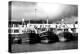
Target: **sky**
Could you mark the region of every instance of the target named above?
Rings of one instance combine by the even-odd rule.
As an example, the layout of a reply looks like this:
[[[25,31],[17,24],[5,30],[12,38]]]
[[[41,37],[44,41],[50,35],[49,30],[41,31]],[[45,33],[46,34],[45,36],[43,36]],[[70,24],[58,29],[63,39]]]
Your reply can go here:
[[[13,1],[11,5],[11,18],[14,22],[16,20],[17,21],[21,21],[22,19],[27,20],[38,20],[43,19],[44,20],[49,19],[50,21],[54,21],[55,22],[59,21],[63,18],[66,22],[73,23],[73,21],[77,21],[78,17],[78,6],[76,5],[60,4],[48,3],[34,2],[23,2],[17,1]],[[68,21],[71,20],[70,22]]]

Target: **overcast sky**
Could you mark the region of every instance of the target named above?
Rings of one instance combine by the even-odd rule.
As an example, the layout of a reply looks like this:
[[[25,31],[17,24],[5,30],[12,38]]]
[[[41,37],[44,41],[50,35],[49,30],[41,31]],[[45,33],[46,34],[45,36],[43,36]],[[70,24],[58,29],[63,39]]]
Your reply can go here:
[[[12,2],[12,5],[11,5],[11,13],[12,13],[11,18],[12,20],[17,20],[18,21],[22,20],[24,18],[25,20],[40,20],[40,19],[45,19],[48,18],[49,20],[53,20],[54,21],[54,20],[60,20],[61,18],[64,18],[66,20],[69,19],[73,21],[73,19],[77,20],[78,17],[78,6],[77,5],[55,4],[54,3],[19,2],[19,1],[16,2],[16,1],[15,2]],[[36,8],[36,11],[35,11]],[[35,16],[35,15],[37,15]],[[35,12],[36,12],[36,13]],[[67,19],[66,18],[67,18]]]

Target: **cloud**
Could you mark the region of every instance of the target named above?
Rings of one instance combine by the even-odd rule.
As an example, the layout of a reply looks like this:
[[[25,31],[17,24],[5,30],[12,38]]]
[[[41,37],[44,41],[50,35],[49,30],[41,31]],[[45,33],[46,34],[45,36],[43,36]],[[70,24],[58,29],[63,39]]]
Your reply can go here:
[[[24,18],[26,20],[30,20],[28,19],[35,20],[45,19],[48,18],[50,20],[54,20],[52,21],[57,20],[61,20],[61,17],[67,18],[65,17],[70,18],[72,16],[78,17],[78,6],[76,5],[71,5],[57,4],[52,4],[48,3],[50,4],[43,3],[45,4],[40,3],[42,4],[39,3],[39,4],[35,2],[25,2],[16,1],[12,2],[12,4],[11,8],[13,9],[11,9],[12,11],[11,10],[12,15],[12,17],[11,15],[12,20],[16,20],[19,21]],[[37,9],[36,14],[36,18],[35,15],[35,7]],[[54,12],[54,9],[58,9],[56,10]],[[42,6],[40,6],[41,4]],[[44,5],[45,6],[43,6],[43,5]],[[44,9],[44,7],[45,7],[45,8]],[[47,16],[48,16],[48,17],[47,18]]]

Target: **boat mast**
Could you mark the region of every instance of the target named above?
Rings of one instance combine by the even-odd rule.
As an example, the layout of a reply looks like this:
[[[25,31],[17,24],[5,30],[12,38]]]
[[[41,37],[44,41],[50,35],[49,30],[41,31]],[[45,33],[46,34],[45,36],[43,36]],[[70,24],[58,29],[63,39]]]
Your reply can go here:
[[[24,27],[24,19],[22,19],[22,24]]]
[[[48,23],[48,15],[47,17],[47,25]]]
[[[29,20],[29,25],[30,23],[30,18]]]
[[[35,7],[35,19],[36,17],[36,13],[37,9]]]
[[[47,17],[47,32],[48,30],[48,15]]]

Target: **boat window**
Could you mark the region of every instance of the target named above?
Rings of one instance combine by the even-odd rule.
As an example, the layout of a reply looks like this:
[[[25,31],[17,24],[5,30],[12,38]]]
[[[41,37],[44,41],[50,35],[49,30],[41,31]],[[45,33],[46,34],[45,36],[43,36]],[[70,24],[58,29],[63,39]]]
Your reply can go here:
[[[14,24],[14,27],[18,27],[18,24]]]
[[[13,31],[15,32],[13,33],[18,33],[20,31],[17,29]]]

